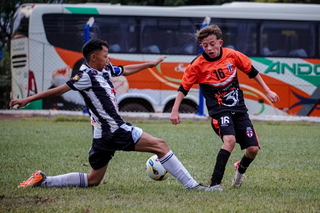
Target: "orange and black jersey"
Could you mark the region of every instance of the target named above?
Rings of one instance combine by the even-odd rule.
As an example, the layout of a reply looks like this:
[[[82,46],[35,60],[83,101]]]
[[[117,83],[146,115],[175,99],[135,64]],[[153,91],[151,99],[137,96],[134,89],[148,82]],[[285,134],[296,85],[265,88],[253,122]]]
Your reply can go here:
[[[206,103],[208,110],[210,116],[226,111],[243,112],[248,112],[244,102],[243,93],[239,86],[239,82],[237,76],[237,71],[240,70],[245,73],[251,78],[254,78],[259,72],[253,67],[250,59],[240,52],[227,48],[221,48],[221,52],[219,56],[215,58],[211,58],[204,52],[192,61],[188,66],[183,76],[182,84],[178,90],[182,92],[186,96],[193,84],[199,84],[203,95],[206,100]]]

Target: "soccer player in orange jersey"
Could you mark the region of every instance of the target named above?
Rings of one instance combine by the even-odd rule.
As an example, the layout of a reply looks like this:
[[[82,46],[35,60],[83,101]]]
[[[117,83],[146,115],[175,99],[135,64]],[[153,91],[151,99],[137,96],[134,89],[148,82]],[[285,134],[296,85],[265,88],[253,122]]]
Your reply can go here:
[[[260,148],[257,135],[247,113],[247,108],[244,101],[243,92],[240,88],[237,76],[237,71],[242,71],[259,83],[272,103],[279,101],[278,95],[267,86],[257,71],[252,65],[251,60],[245,55],[237,51],[227,48],[222,48],[223,43],[221,29],[216,25],[209,25],[198,31],[196,36],[204,51],[189,64],[185,72],[172,110],[170,119],[173,124],[180,124],[180,118],[178,110],[183,98],[187,95],[193,84],[199,84],[201,89],[202,94],[206,100],[206,104],[209,115],[212,119],[212,127],[216,133],[222,139],[223,144],[217,156],[216,162],[212,176],[209,190],[222,190],[221,183],[227,162],[232,151],[236,143],[240,143],[241,149],[247,149],[241,160],[237,163],[235,176],[231,186],[240,187],[243,181],[244,173],[256,156]]]

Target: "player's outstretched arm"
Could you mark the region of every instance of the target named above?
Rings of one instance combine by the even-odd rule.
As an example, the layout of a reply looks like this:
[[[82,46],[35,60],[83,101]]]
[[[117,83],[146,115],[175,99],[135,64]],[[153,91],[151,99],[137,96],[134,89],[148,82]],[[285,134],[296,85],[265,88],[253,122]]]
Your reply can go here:
[[[182,92],[179,91],[175,100],[174,106],[173,106],[170,118],[170,120],[172,123],[173,124],[180,124],[180,121],[179,108],[182,101],[185,96]]]
[[[135,64],[129,65],[123,67],[124,69],[123,75],[126,76],[136,73],[142,70],[147,68],[151,68],[158,65],[160,63],[167,57],[165,56],[163,56],[153,61],[148,62],[139,64]]]
[[[260,75],[261,74],[257,74],[254,78],[261,86],[264,90],[268,98],[272,103],[277,103],[275,102],[280,101],[280,99],[278,95],[274,92],[270,90],[270,89],[266,84]]]
[[[25,106],[29,103],[33,101],[50,97],[59,96],[66,92],[70,90],[70,88],[65,84],[64,84],[60,86],[52,89],[47,90],[29,97],[23,99],[11,100],[9,106],[11,110],[15,105],[18,105],[17,108],[18,109]]]

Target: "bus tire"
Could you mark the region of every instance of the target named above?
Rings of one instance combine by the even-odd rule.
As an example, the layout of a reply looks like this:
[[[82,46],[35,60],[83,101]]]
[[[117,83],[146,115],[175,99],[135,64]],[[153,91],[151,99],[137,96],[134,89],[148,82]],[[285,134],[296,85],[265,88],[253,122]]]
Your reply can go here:
[[[180,105],[179,109],[179,113],[198,113],[198,107],[193,101],[187,100],[183,100],[181,104]],[[163,112],[166,113],[171,113],[174,102],[175,101],[170,101],[165,107]]]
[[[149,112],[149,110],[144,106],[140,104],[136,103],[128,103],[130,104],[126,104],[120,107],[119,106],[119,111],[124,112]]]
[[[196,107],[186,103],[181,103],[180,107],[179,108],[179,113],[198,113],[198,109]]]

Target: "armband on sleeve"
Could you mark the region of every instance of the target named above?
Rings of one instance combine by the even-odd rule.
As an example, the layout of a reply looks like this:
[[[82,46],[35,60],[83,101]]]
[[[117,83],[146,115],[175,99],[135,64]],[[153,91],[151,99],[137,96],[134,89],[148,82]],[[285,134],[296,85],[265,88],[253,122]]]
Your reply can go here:
[[[250,77],[248,78],[253,78],[257,75],[259,74],[258,70],[257,70],[252,66],[251,70],[247,75]]]
[[[109,62],[108,61],[107,67],[111,70],[112,76],[118,76],[122,75],[123,71],[123,67],[121,66],[117,66],[113,65]]]
[[[179,86],[178,91],[182,92],[186,97],[189,91],[185,90],[181,84],[180,87]]]

